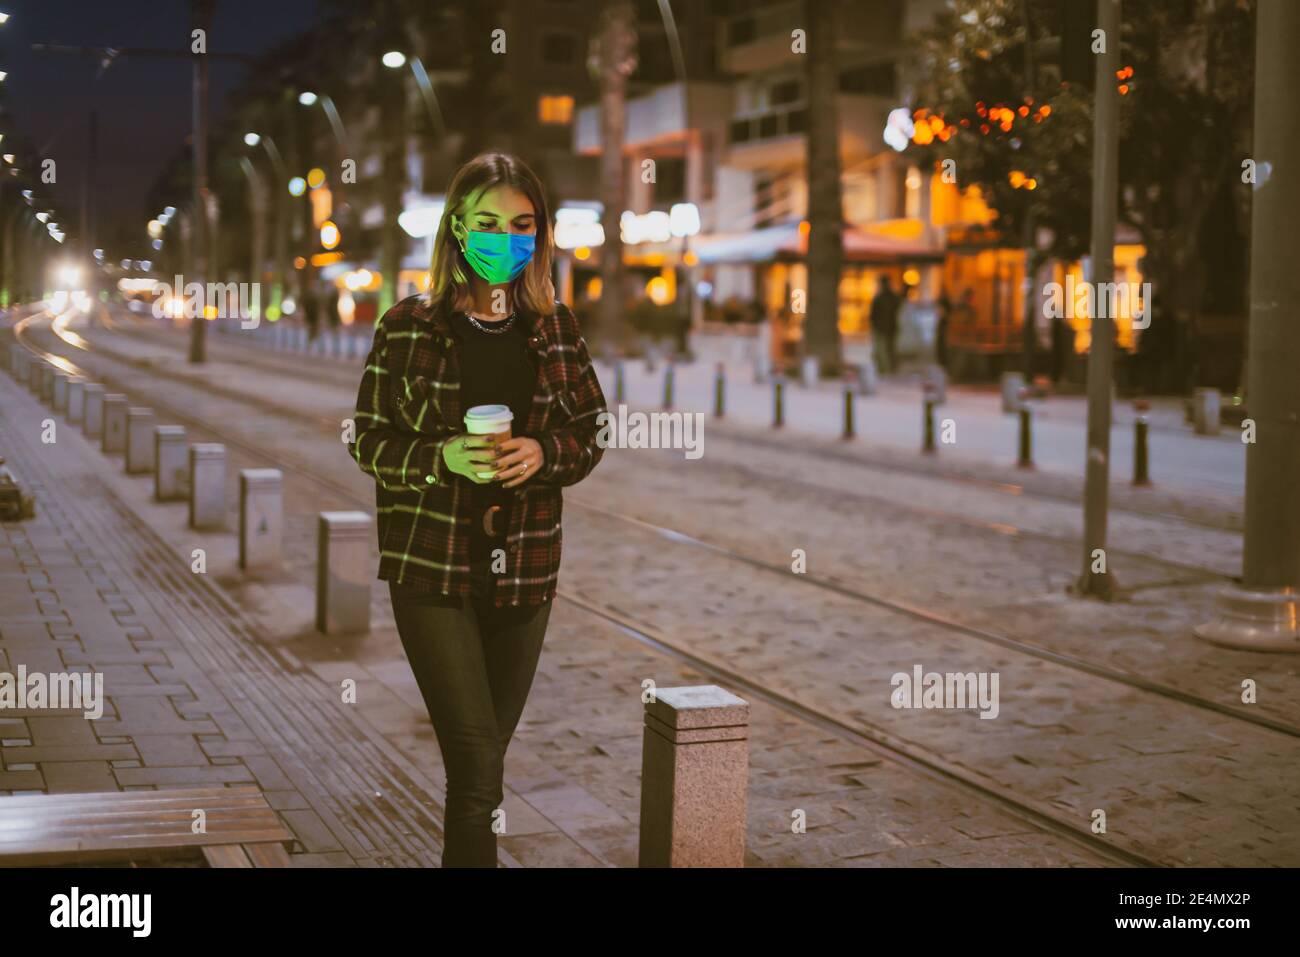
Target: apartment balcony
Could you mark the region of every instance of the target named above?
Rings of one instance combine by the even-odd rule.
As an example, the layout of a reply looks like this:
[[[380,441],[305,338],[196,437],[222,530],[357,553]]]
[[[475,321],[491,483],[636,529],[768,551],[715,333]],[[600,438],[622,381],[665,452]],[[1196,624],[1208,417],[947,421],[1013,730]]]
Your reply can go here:
[[[721,133],[732,110],[732,90],[728,84],[686,83],[689,104],[683,96],[683,84],[675,83],[662,86],[645,95],[628,99],[626,107],[625,147],[630,150],[651,148],[677,142],[684,138],[687,130],[715,128]],[[597,102],[579,108],[574,125],[574,151],[584,155],[598,154],[601,150],[600,107]]]
[[[756,74],[784,68],[803,61],[803,55],[792,51],[792,30],[808,28],[802,2],[793,2],[775,2],[748,13],[725,19],[718,27],[719,66],[722,72],[732,74]],[[892,54],[900,48],[904,0],[856,0],[841,6],[836,28],[836,52],[851,56]]]
[[[725,161],[727,165],[741,169],[756,170],[801,166],[806,158],[805,136],[807,129],[808,107],[803,104],[793,104],[787,108],[767,111],[749,116],[734,117],[729,121]],[[882,136],[891,104],[881,97],[840,94],[836,99],[839,121],[841,157],[847,164],[878,153],[885,147]]]

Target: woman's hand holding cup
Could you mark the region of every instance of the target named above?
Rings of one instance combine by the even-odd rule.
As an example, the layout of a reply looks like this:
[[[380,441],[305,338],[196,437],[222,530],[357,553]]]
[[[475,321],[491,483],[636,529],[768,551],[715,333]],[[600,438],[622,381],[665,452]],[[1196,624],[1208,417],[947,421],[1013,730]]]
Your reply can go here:
[[[442,448],[443,458],[449,470],[457,474],[465,476],[477,484],[487,484],[493,481],[496,475],[496,463],[498,456],[498,444],[495,436],[490,434],[477,435],[465,433],[455,436],[446,441]]]

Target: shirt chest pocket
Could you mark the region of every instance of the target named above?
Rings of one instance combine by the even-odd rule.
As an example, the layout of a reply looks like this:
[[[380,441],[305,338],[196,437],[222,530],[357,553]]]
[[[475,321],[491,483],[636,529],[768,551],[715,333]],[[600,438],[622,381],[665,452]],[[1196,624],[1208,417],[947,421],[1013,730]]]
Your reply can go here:
[[[393,409],[399,422],[412,431],[433,435],[442,434],[452,430],[444,418],[447,412],[446,391],[423,375],[400,375],[394,377],[391,396]]]

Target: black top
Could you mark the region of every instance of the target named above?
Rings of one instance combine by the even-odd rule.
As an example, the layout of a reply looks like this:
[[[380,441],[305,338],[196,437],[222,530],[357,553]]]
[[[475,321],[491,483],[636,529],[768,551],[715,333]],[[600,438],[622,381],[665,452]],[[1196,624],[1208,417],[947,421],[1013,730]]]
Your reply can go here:
[[[524,435],[536,388],[536,370],[529,358],[527,345],[528,333],[524,317],[517,315],[504,333],[485,332],[473,326],[462,312],[451,314],[450,325],[459,342],[461,408],[463,413],[477,405],[506,404],[512,412],[511,435],[516,438]],[[510,507],[517,493],[517,489],[504,489],[499,481],[472,485],[473,520],[470,540],[470,561],[488,559],[493,548],[504,546],[504,533],[508,526]],[[494,517],[493,526],[498,535],[496,539],[487,539],[481,515],[492,504],[502,508]],[[477,319],[482,325],[491,328],[505,325],[509,320],[488,321]]]

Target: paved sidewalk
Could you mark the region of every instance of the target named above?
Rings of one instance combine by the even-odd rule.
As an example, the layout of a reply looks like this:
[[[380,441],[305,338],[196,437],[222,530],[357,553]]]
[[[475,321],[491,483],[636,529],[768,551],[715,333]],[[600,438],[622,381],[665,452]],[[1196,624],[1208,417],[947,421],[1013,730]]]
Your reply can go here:
[[[0,665],[6,671],[103,673],[104,716],[88,720],[81,711],[9,710],[0,713],[0,793],[61,793],[258,784],[297,840],[290,857],[295,865],[437,864],[441,795],[434,785],[344,706],[334,691],[256,642],[249,624],[197,576],[185,573],[104,479],[105,469],[120,468],[120,459],[104,458],[70,426],[3,375],[0,379],[0,449],[24,485],[38,500],[35,520],[0,525]],[[43,420],[56,422],[55,443],[40,442]]]

